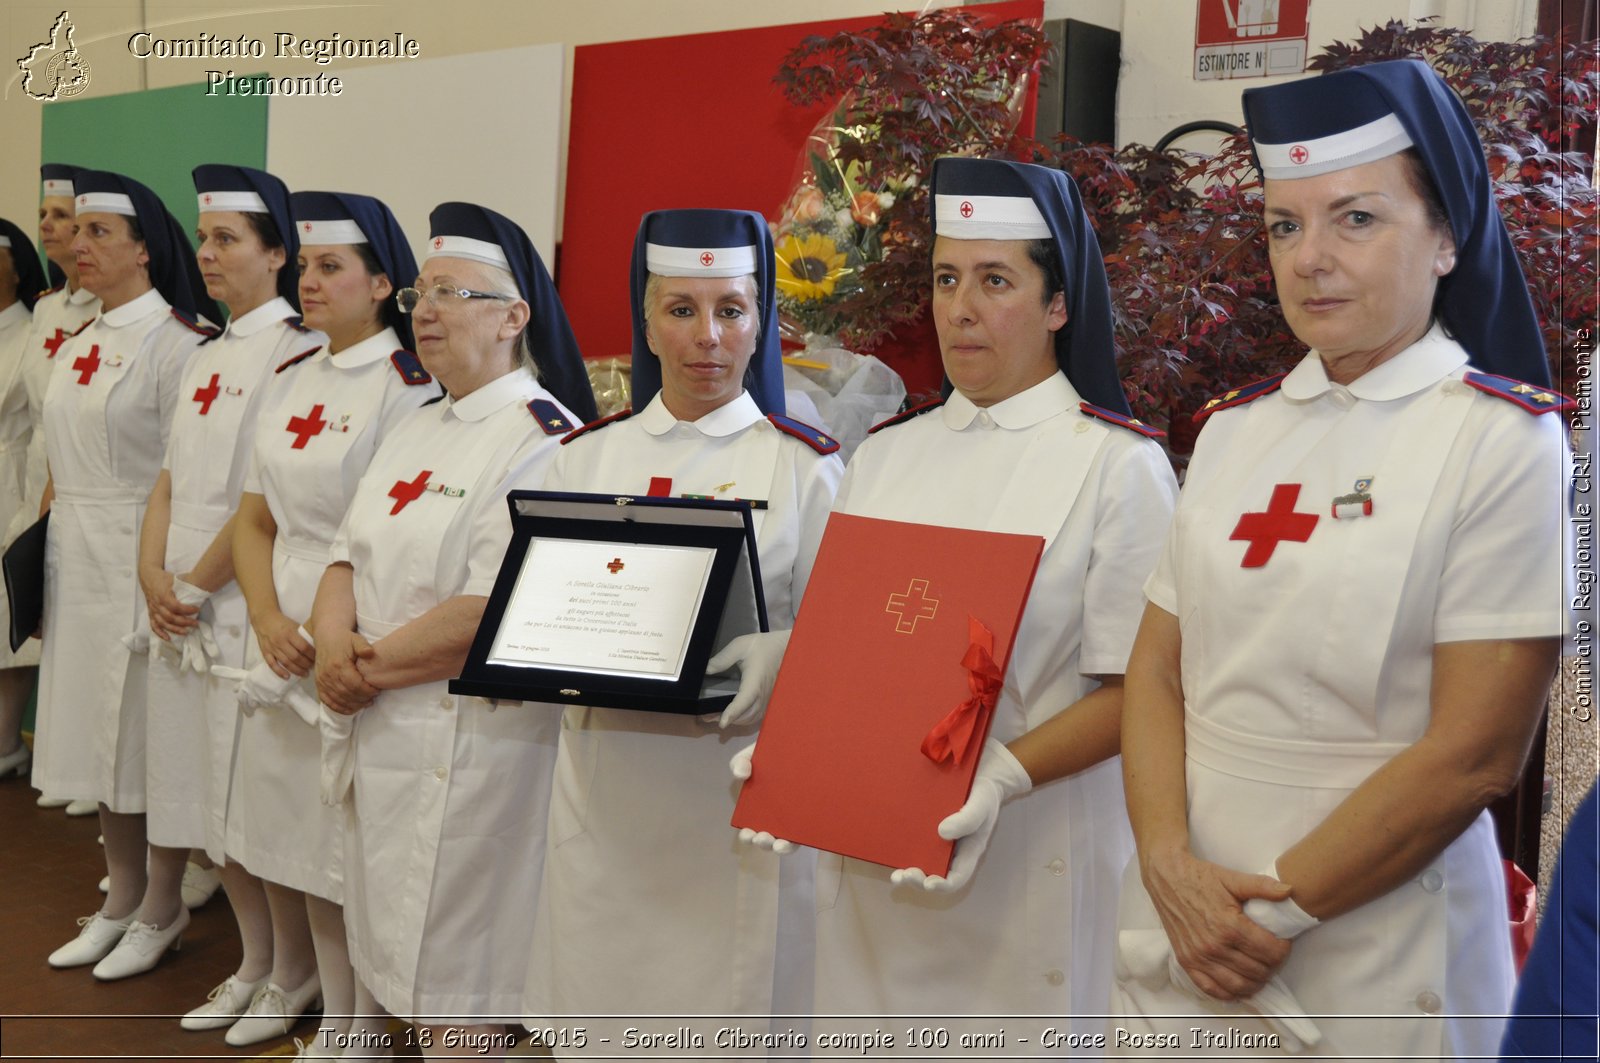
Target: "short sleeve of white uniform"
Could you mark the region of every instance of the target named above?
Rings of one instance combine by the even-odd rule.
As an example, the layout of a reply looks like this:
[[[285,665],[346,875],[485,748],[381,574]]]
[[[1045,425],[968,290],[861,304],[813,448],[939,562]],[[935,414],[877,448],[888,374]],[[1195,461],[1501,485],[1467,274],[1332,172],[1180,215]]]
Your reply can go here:
[[[1153,440],[1116,428],[1099,467],[1098,501],[1084,591],[1084,621],[1079,670],[1085,675],[1119,675],[1124,673],[1143,610],[1140,589],[1157,565],[1177,500],[1176,480],[1163,450]]]
[[[534,428],[532,435],[513,455],[507,467],[492,491],[484,492],[470,518],[468,578],[461,594],[488,596],[492,590],[504,559],[511,533],[510,515],[505,496],[513,489],[533,489],[542,484],[559,450],[560,436],[548,435]]]
[[[1564,501],[1568,484],[1569,459],[1560,415],[1533,415],[1495,399],[1481,399],[1495,404],[1485,428],[1476,435],[1444,560],[1434,621],[1434,642],[1561,636],[1567,625],[1569,594],[1563,547],[1567,526]]]
[[[791,579],[791,599],[797,612],[812,570],[823,533],[835,502],[835,495],[845,474],[844,466],[835,453],[814,458],[809,454],[801,454],[797,457],[803,462],[797,487],[799,537]]]

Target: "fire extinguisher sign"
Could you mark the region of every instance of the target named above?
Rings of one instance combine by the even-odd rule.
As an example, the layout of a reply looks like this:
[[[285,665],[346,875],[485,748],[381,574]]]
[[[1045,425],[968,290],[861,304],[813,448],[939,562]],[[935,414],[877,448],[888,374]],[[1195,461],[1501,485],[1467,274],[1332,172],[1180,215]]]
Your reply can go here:
[[[1203,80],[1275,76],[1305,72],[1310,0],[1197,0],[1194,79]]]

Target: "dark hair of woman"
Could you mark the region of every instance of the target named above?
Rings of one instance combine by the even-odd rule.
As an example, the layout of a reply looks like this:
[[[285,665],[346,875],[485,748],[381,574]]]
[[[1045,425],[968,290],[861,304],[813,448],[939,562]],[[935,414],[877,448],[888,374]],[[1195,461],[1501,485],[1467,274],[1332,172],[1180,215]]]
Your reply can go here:
[[[405,319],[393,297],[381,301],[379,313],[380,322],[385,326],[394,330],[400,335],[405,335],[403,324]],[[350,245],[359,256],[369,276],[374,277],[387,275],[370,244],[360,243]],[[395,279],[390,278],[392,287]]]

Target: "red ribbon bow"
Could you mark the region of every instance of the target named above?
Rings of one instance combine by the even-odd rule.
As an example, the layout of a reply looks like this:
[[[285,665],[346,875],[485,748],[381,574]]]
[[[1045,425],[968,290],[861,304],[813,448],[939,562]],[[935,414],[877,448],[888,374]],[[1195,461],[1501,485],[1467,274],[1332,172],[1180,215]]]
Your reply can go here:
[[[984,730],[982,725],[994,708],[1003,685],[1003,674],[993,658],[994,635],[986,625],[969,615],[969,646],[960,664],[968,671],[969,697],[953,709],[932,728],[921,744],[921,752],[936,764],[950,759],[958,766],[975,753]]]

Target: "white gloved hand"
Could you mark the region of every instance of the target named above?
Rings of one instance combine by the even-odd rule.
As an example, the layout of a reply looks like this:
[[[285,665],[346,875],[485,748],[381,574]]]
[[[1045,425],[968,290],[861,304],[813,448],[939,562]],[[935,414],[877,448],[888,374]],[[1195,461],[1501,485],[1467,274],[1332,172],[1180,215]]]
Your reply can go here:
[[[790,630],[741,635],[728,643],[707,664],[707,674],[725,673],[736,666],[740,669],[740,680],[737,693],[721,714],[719,724],[722,728],[758,722],[767,706],[790,635]]]
[[[1116,977],[1125,980],[1136,980],[1150,989],[1158,989],[1166,982],[1201,1001],[1214,1000],[1196,985],[1176,958],[1166,931],[1158,929],[1124,930],[1119,933],[1116,960]],[[1256,1012],[1270,1028],[1280,1036],[1283,1048],[1290,1053],[1298,1054],[1321,1041],[1321,1032],[1279,976],[1274,974],[1258,992],[1240,1003]]]
[[[237,698],[242,712],[247,717],[253,715],[257,709],[284,706],[290,708],[307,726],[320,727],[321,709],[309,677],[279,677],[266,662],[262,661],[247,671],[214,664],[210,672],[216,677],[238,681]],[[299,633],[309,641],[309,637],[302,626]]]
[[[352,788],[354,754],[353,731],[359,716],[344,716],[322,708],[318,720],[321,735],[320,796],[323,804],[336,807],[344,803]]]
[[[147,610],[141,610],[134,632],[120,638],[122,643],[131,653],[137,654],[141,653],[148,654],[150,650],[150,643],[157,640],[153,639]]]
[[[172,648],[178,655],[179,671],[191,669],[197,673],[204,674],[209,671],[210,663],[221,658],[210,623],[202,620],[173,643]],[[212,593],[174,577],[173,594],[181,604],[200,607],[210,598]],[[152,639],[152,643],[164,640]]]
[[[181,644],[180,670],[191,669],[198,674],[206,674],[209,670],[212,662],[220,660],[221,654],[211,624],[201,620],[194,628],[183,636]]]
[[[750,828],[740,828],[739,833],[739,841],[782,855],[793,851],[796,847],[792,842],[774,836],[768,832],[754,830]],[[753,742],[736,752],[730,760],[730,769],[734,777],[742,781],[748,780],[752,773],[752,762],[756,744]]]
[[[1032,790],[1032,778],[1005,745],[994,738],[987,738],[968,798],[961,808],[941,821],[937,830],[942,839],[958,842],[947,876],[927,875],[919,868],[898,869],[890,874],[891,885],[919,886],[930,891],[954,891],[963,888],[971,878],[991,836],[1003,802]]]

